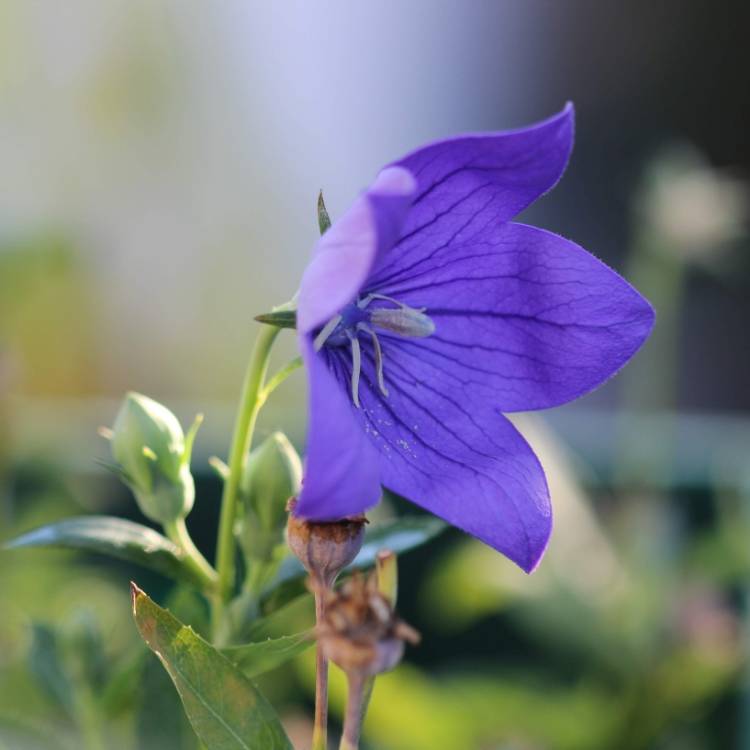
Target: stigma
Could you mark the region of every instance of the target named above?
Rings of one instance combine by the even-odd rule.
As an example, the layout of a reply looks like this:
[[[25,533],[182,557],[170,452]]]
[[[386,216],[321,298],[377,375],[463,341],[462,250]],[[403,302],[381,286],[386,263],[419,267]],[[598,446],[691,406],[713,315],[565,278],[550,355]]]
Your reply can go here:
[[[383,396],[388,397],[389,393],[385,383],[383,354],[377,331],[404,338],[423,338],[432,335],[436,329],[434,323],[426,313],[426,308],[413,308],[385,295],[373,293],[359,298],[326,323],[314,340],[314,347],[317,352],[324,346],[350,346],[352,361],[351,388],[352,401],[356,407],[360,408],[359,385],[361,374],[362,351],[361,334],[364,338],[364,343],[370,342],[373,350],[378,388]],[[373,301],[386,302],[393,306],[369,307]]]

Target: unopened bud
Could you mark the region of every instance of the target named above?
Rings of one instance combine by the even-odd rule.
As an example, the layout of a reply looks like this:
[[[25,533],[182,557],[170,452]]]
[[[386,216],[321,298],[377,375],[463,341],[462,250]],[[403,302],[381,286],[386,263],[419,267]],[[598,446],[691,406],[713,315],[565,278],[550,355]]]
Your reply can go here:
[[[200,422],[198,417],[186,437],[176,417],[166,407],[143,395],[131,392],[127,394],[115,420],[111,440],[112,453],[120,468],[124,480],[131,489],[142,512],[150,519],[162,524],[168,524],[186,516],[192,508],[195,494],[193,478],[189,466],[193,440]]]
[[[369,677],[394,668],[402,659],[405,641],[416,645],[420,639],[419,633],[410,626],[398,618],[388,598],[379,592],[376,574],[366,577],[358,573],[343,584],[339,590],[326,592],[322,618],[316,629],[319,643],[324,655],[351,676]]]
[[[276,547],[283,542],[283,534],[286,517],[287,502],[300,491],[302,472],[301,461],[295,449],[283,433],[275,432],[249,454],[240,484],[240,496],[243,507],[243,514],[239,530],[239,538],[247,558],[270,560]]]
[[[350,517],[331,522],[318,522],[308,521],[294,515],[295,500],[288,504],[287,542],[292,551],[309,573],[314,586],[330,588],[339,572],[353,561],[361,548],[364,538],[364,527],[366,520],[363,515]]]

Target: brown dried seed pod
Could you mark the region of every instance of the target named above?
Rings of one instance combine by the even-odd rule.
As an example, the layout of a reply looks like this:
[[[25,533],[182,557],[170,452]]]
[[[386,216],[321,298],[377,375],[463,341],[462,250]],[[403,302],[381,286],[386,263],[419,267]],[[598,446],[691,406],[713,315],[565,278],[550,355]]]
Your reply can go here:
[[[402,658],[405,642],[419,643],[419,635],[416,630],[398,618],[387,599],[377,590],[377,581],[374,575],[367,577],[355,573],[338,591],[327,593],[323,616],[317,628],[319,643],[325,655],[349,674],[365,677],[389,670],[396,666]]]
[[[296,502],[293,498],[288,505],[289,516],[287,526],[287,539],[290,549],[301,562],[310,575],[314,586],[320,586],[325,589],[330,588],[339,572],[354,560],[362,546],[366,519],[363,515],[346,518],[331,522],[312,522],[298,517],[293,513]]]

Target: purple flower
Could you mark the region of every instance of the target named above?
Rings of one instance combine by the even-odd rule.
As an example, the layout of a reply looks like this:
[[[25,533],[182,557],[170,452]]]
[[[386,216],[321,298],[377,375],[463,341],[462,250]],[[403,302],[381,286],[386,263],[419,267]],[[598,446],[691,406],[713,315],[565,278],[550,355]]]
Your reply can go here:
[[[654,321],[653,309],[626,281],[579,246],[552,233],[510,220],[556,184],[566,165],[573,141],[573,109],[571,105],[547,121],[516,131],[462,136],[424,146],[385,168],[346,214],[321,238],[300,285],[297,316],[298,336],[309,379],[310,415],[305,479],[295,512],[311,520],[332,520],[364,511],[378,502],[382,485],[484,541],[530,572],[538,564],[549,539],[552,521],[548,487],[538,458],[503,413],[559,406],[592,390],[618,371],[645,341]]]

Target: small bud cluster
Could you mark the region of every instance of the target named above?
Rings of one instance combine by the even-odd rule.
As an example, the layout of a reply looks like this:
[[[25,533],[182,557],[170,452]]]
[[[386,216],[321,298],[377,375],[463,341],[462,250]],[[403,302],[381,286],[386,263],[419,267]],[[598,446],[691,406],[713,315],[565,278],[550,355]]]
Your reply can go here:
[[[392,669],[401,661],[405,641],[416,645],[421,637],[416,630],[397,617],[390,600],[379,591],[376,573],[369,576],[355,574],[336,591],[325,590],[323,616],[317,627],[317,634],[320,646],[328,659],[334,662],[348,674],[367,677]]]

